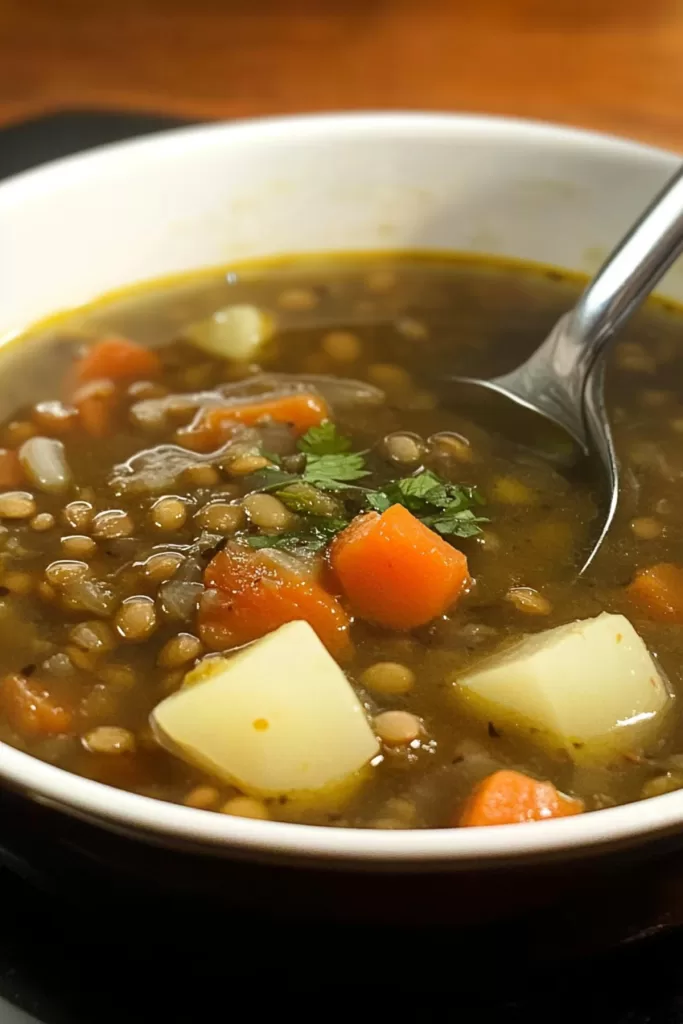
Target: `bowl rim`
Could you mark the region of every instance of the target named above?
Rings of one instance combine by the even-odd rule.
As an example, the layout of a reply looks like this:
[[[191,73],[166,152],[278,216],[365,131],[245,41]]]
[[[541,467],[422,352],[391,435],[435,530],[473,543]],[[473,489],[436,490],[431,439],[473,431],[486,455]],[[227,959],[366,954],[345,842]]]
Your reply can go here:
[[[405,869],[437,864],[453,869],[524,859],[538,859],[642,841],[683,827],[683,791],[569,818],[496,828],[381,830],[304,825],[233,817],[191,808],[121,790],[68,772],[0,742],[0,778],[35,801],[116,831],[131,832],[156,842],[184,845],[228,855],[245,855],[373,866],[394,866]],[[314,138],[366,137],[383,134],[419,141],[422,136],[455,138],[459,133],[478,133],[531,145],[542,141],[560,147],[621,155],[630,161],[659,163],[665,169],[677,160],[673,152],[611,135],[537,121],[472,114],[425,113],[399,111],[321,114],[252,119],[187,126],[100,147],[63,158],[23,172],[0,183],[0,216],[4,207],[49,191],[65,181],[89,177],[105,164],[143,161],[149,151],[168,155],[185,146],[224,144],[225,136],[236,141],[282,141],[296,145]]]

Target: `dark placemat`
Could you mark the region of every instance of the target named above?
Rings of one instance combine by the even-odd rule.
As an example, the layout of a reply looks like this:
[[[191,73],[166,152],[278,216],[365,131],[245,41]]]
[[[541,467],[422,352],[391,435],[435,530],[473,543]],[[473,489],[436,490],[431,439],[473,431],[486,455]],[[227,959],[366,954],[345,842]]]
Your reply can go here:
[[[211,1022],[242,1014],[267,1014],[271,1006],[302,1008],[304,1018],[326,1016],[338,1006],[364,1021],[377,1013],[394,1016],[419,1008],[421,1019],[517,1022],[570,1020],[583,1024],[683,1024],[683,937],[678,933],[662,935],[606,956],[551,972],[532,965],[512,978],[500,979],[486,963],[465,978],[459,968],[457,947],[443,931],[426,942],[424,934],[406,935],[402,946],[387,948],[380,933],[370,928],[332,927],[314,935],[310,924],[260,915],[230,914],[223,923],[179,920],[162,938],[154,928],[155,906],[143,898],[137,911],[81,903],[67,894],[52,895],[5,867],[0,870],[0,1024],[23,1024],[37,1020],[53,1024],[111,1024],[164,1021]],[[49,160],[98,145],[179,125],[179,121],[156,116],[87,112],[63,113],[15,125],[0,131],[0,178]]]
[[[44,162],[66,156],[101,145],[184,125],[187,121],[148,114],[79,111],[62,113],[17,123],[0,130],[0,179],[21,172]]]

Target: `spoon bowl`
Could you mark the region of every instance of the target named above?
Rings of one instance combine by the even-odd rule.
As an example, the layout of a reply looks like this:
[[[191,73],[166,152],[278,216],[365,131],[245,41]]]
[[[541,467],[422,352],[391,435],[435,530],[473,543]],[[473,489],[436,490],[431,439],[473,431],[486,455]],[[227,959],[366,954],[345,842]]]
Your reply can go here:
[[[678,171],[616,247],[570,311],[563,315],[540,346],[523,364],[506,374],[490,379],[478,379],[459,376],[449,377],[446,383],[498,395],[504,400],[541,417],[548,427],[552,424],[571,438],[598,472],[603,517],[595,539],[578,575],[585,573],[597,555],[615,517],[619,498],[619,468],[604,399],[605,356],[608,346],[618,331],[647,297],[683,250],[683,171]]]

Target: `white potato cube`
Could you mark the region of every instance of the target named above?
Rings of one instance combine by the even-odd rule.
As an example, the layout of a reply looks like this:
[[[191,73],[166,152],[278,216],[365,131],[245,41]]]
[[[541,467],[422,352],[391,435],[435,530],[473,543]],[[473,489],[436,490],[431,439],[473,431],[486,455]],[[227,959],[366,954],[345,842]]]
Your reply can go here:
[[[188,338],[205,351],[220,358],[238,361],[246,361],[257,358],[262,347],[274,334],[275,326],[272,316],[252,305],[240,304],[226,307],[217,311],[209,318],[192,325],[186,331]]]
[[[625,616],[604,613],[595,618],[572,623],[529,636],[487,659],[472,671],[456,681],[457,692],[471,704],[473,710],[519,731],[528,731],[532,739],[545,746],[562,747],[576,760],[593,757],[605,758],[651,736],[671,702],[670,692],[645,644]]]
[[[206,660],[188,675],[182,688],[155,707],[150,720],[159,741],[182,758],[253,795],[272,796],[309,793],[338,788],[367,764],[380,748],[364,710],[348,680],[307,622],[299,621],[286,624],[235,655]]]

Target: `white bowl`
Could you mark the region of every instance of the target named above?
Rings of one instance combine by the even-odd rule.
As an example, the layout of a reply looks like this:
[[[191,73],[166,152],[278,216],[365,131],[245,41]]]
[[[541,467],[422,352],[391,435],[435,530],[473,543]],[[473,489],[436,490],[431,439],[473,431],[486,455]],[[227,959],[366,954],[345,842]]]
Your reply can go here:
[[[86,302],[109,289],[174,272],[278,253],[360,250],[464,250],[530,259],[590,272],[679,163],[674,155],[614,138],[533,123],[488,118],[413,114],[376,114],[268,120],[186,129],[109,147],[51,164],[0,185],[0,336],[9,338],[48,314]],[[108,828],[166,844],[216,853],[411,869],[469,867],[521,859],[532,860],[642,842],[683,826],[683,792],[559,821],[497,828],[389,831],[324,828],[242,819],[191,809],[116,790],[50,766],[8,746],[0,745],[0,777],[37,801]],[[683,300],[683,274],[679,266],[664,281],[663,293]]]

